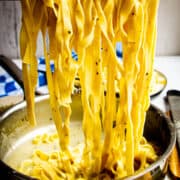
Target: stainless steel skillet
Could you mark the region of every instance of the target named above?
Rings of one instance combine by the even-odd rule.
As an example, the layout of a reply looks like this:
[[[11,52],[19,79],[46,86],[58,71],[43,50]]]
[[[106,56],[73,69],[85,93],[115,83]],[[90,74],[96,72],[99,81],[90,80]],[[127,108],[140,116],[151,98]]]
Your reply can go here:
[[[31,179],[31,177],[26,176],[16,171],[14,167],[18,164],[19,161],[25,158],[32,153],[33,149],[38,147],[30,145],[33,137],[40,133],[50,133],[55,132],[55,128],[53,123],[49,105],[49,96],[43,96],[36,98],[35,102],[36,106],[37,127],[31,127],[27,121],[26,110],[26,103],[24,102],[13,107],[4,113],[0,118],[0,179]],[[175,143],[175,130],[173,125],[170,121],[160,110],[153,106],[151,106],[147,114],[146,122],[144,131],[144,135],[148,141],[153,142],[160,150],[159,159],[150,166],[141,172],[125,179],[145,179],[149,178],[154,179],[160,179],[164,176],[167,171],[167,165],[169,156]],[[81,127],[82,113],[82,107],[80,99],[80,95],[72,95],[73,104],[72,102],[72,115],[70,129],[71,127],[71,144],[73,145],[79,142],[83,142],[83,135]],[[59,147],[54,146],[55,149]],[[12,155],[13,153],[14,157]]]

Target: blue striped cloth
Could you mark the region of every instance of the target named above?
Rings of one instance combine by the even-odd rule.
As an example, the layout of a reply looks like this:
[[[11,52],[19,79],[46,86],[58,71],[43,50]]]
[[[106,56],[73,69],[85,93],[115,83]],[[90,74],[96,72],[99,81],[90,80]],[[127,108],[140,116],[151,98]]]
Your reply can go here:
[[[20,87],[8,73],[1,67],[0,68],[0,97],[2,97],[12,95],[18,95],[23,93],[22,89]]]
[[[16,81],[0,66],[0,97],[2,97],[12,95],[16,95],[23,94],[23,91]],[[46,87],[47,85],[46,74],[45,59],[42,57],[41,56],[38,60],[38,78],[37,89],[42,89],[42,87]],[[117,43],[116,46],[116,54],[118,58],[122,58],[122,45],[121,43]],[[76,60],[78,60],[78,56],[74,50],[72,52],[72,58]],[[54,70],[54,65],[55,64],[51,63],[51,67],[52,73]],[[46,90],[43,92],[47,93],[47,87]]]
[[[22,89],[19,85],[13,78],[13,77],[8,74],[1,66],[0,68],[0,97],[15,95],[18,95],[23,94],[23,90]],[[38,72],[38,77],[37,90],[40,87],[45,86],[47,85],[47,81],[45,75],[45,71],[44,73],[42,72]]]

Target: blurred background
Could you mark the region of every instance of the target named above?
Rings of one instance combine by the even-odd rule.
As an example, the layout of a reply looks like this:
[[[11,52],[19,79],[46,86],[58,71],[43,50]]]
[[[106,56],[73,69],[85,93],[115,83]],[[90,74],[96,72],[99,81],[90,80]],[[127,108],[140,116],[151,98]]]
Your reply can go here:
[[[160,0],[159,12],[158,17],[158,34],[157,39],[156,56],[169,56],[180,55],[180,0]],[[21,10],[20,1],[16,0],[12,1],[6,0],[0,0],[0,54],[4,54],[10,58],[18,58],[20,57],[19,52],[19,32],[21,24]],[[41,56],[43,54],[41,43],[41,38],[39,35],[38,44],[37,56]]]

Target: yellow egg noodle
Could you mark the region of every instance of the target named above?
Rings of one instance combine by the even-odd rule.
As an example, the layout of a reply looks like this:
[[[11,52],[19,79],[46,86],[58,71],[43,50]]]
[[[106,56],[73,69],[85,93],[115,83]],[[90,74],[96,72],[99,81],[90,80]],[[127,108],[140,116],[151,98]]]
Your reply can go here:
[[[23,71],[25,94],[27,102],[28,117],[31,124],[35,126],[36,122],[34,112],[35,108],[34,103],[34,91],[36,86],[37,74],[36,44],[38,33],[41,32],[43,37],[44,56],[46,63],[47,78],[53,119],[55,123],[59,139],[61,151],[50,154],[37,150],[33,155],[32,159],[25,161],[20,169],[26,174],[41,179],[87,179],[108,177],[108,172],[115,179],[131,175],[142,170],[147,167],[150,161],[154,161],[157,157],[153,147],[143,138],[143,133],[146,114],[150,103],[149,93],[152,74],[156,40],[157,12],[159,0],[50,0],[21,0],[22,10],[22,25],[20,35],[20,44],[21,56],[23,60]],[[83,108],[83,117],[82,124],[85,140],[81,145],[72,149],[69,144],[69,127],[71,112],[71,97],[73,89],[75,76],[79,75],[82,92],[81,96]],[[123,48],[123,60],[119,61],[116,56],[116,52],[115,47],[117,42],[122,42]],[[116,94],[115,81],[120,89],[120,98],[117,103]],[[78,60],[76,61],[70,56],[73,49],[78,55]],[[50,67],[50,62],[54,63],[55,69],[52,74]],[[135,159],[140,162],[138,168],[134,166]],[[62,118],[60,110],[64,112],[66,118]],[[106,90],[106,96],[104,96],[104,90]],[[105,134],[102,140],[102,134]]]

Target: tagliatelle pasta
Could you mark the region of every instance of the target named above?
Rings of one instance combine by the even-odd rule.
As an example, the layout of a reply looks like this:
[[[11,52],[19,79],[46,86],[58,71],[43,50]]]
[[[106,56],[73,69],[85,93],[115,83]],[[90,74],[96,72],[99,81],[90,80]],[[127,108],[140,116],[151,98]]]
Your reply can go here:
[[[156,154],[151,145],[147,142],[143,136],[144,125],[146,115],[150,102],[149,96],[155,50],[156,38],[156,19],[159,0],[109,0],[105,1],[101,0],[21,0],[22,8],[22,24],[20,36],[20,42],[21,56],[23,60],[23,72],[25,95],[27,102],[27,107],[28,117],[31,124],[35,125],[36,123],[34,112],[34,94],[37,78],[36,44],[38,33],[41,32],[43,37],[44,56],[46,63],[47,78],[53,119],[57,130],[61,151],[50,155],[38,150],[34,154],[32,159],[23,163],[23,172],[39,179],[75,179],[102,178],[102,173],[108,175],[108,171],[116,179],[131,175],[147,167],[149,161],[153,161],[157,158]],[[73,89],[76,75],[79,75],[82,92],[81,96],[83,108],[83,117],[82,124],[85,140],[80,147],[72,149],[69,144],[69,127],[71,112],[71,96]],[[115,45],[121,40],[123,47],[123,60],[119,61],[116,56]],[[76,62],[71,56],[72,49],[78,54],[78,59]],[[118,102],[115,95],[117,85],[120,91],[120,97]],[[55,66],[55,71],[51,73],[50,62],[53,62]],[[140,162],[138,167],[135,167],[135,161]],[[61,116],[60,110],[64,112],[65,117]],[[103,95],[106,90],[106,96]]]

